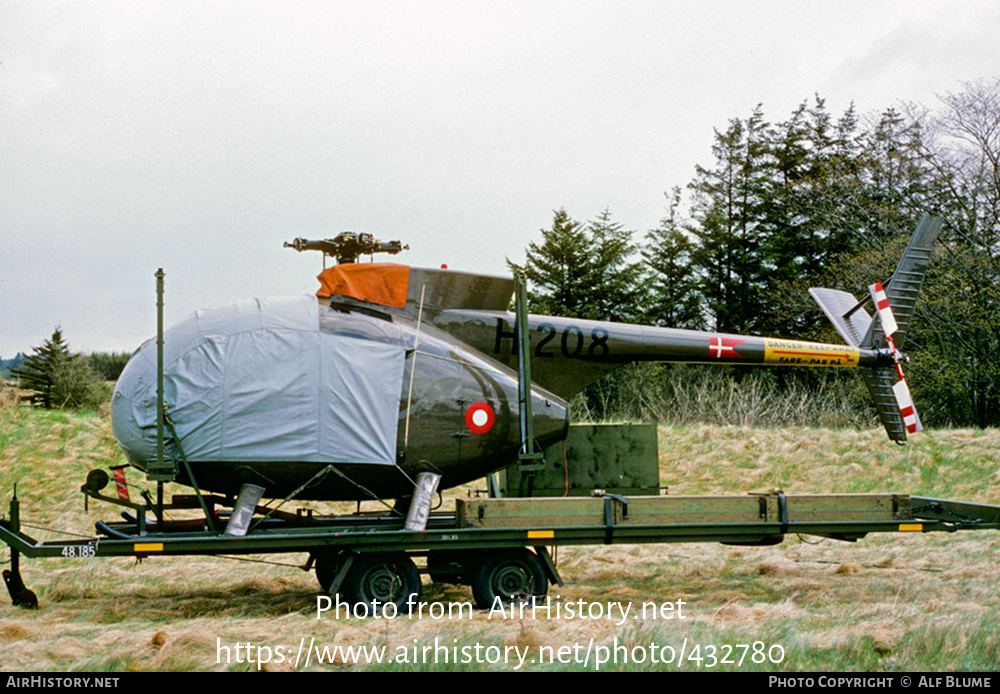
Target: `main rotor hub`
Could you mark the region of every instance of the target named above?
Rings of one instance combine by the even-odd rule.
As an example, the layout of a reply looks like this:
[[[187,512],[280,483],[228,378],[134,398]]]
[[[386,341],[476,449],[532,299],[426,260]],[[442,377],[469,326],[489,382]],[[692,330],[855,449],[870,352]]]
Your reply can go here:
[[[380,241],[371,234],[346,231],[331,239],[313,240],[298,237],[291,242],[285,242],[283,247],[290,247],[300,252],[310,250],[320,251],[324,254],[335,257],[338,264],[356,263],[360,255],[373,255],[377,253],[397,254],[402,251],[410,249],[408,245],[403,245],[400,240],[386,241]]]

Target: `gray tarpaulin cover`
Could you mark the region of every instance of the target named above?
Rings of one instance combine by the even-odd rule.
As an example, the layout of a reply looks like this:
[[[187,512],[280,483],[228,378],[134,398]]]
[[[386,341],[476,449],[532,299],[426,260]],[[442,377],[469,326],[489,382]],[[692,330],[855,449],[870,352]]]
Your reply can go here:
[[[393,464],[404,363],[403,347],[320,330],[317,297],[309,296],[253,299],[212,310],[198,311],[164,333],[165,400],[187,458],[192,461],[288,461]],[[118,382],[112,404],[114,435],[134,463],[155,460],[156,422],[156,341],[151,338],[133,356]]]

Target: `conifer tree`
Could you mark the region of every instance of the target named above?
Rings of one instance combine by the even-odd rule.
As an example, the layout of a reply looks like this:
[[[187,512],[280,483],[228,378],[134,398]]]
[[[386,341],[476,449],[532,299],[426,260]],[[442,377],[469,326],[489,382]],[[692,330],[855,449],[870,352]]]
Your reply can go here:
[[[105,399],[107,394],[98,378],[79,355],[71,354],[60,329],[57,325],[51,337],[27,356],[20,367],[11,370],[12,375],[19,379],[21,387],[32,392],[28,399],[32,404],[47,409],[64,408],[97,408]]]
[[[19,380],[22,388],[31,391],[29,401],[34,405],[50,409],[58,405],[54,401],[57,373],[72,358],[67,345],[62,337],[61,328],[57,325],[51,337],[44,342],[42,346],[34,348],[33,353],[25,357],[23,364],[19,368],[11,369],[11,374]]]
[[[551,229],[541,229],[542,243],[530,242],[527,248],[525,265],[521,266],[508,261],[510,270],[523,273],[532,288],[530,296],[532,310],[550,315],[600,320],[628,321],[638,317],[642,306],[641,263],[631,257],[637,252],[631,240],[632,232],[612,220],[610,211],[606,210],[586,225],[572,219],[563,208],[555,212]]]
[[[637,251],[632,241],[632,231],[625,229],[622,224],[612,221],[610,209],[606,209],[586,226],[594,251],[591,296],[587,312],[593,319],[621,322],[633,322],[642,315],[645,293],[642,281],[643,268],[641,262],[634,259]]]
[[[530,242],[526,252],[526,262],[522,267],[507,260],[512,271],[522,272],[532,288],[530,299],[532,311],[559,316],[589,317],[588,313],[595,277],[593,264],[594,252],[593,244],[581,223],[572,219],[564,209],[555,211],[551,229],[541,229],[542,243]]]
[[[770,126],[764,121],[762,110],[759,106],[748,120],[733,119],[725,132],[716,131],[716,142],[712,149],[717,161],[713,169],[696,166],[697,178],[689,186],[693,193],[693,213],[695,224],[689,228],[698,240],[692,258],[701,278],[701,288],[716,331],[742,333],[757,332],[766,316],[761,299],[767,275],[761,250],[765,238],[762,217],[771,162],[769,143]]]
[[[702,306],[697,290],[698,279],[691,263],[693,244],[683,230],[683,224],[678,211],[681,194],[680,189],[675,187],[671,193],[668,215],[662,219],[659,226],[646,234],[646,243],[641,253],[650,272],[650,285],[649,297],[643,317],[645,322],[666,327],[697,329],[703,328]]]

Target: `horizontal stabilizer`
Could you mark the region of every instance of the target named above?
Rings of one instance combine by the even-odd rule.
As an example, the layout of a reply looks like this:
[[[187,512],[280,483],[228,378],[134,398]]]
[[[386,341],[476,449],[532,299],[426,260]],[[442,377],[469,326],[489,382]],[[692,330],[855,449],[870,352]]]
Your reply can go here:
[[[847,344],[855,347],[859,346],[870,328],[872,319],[864,309],[858,306],[858,302],[853,295],[844,291],[825,288],[810,288],[809,293],[821,308]]]

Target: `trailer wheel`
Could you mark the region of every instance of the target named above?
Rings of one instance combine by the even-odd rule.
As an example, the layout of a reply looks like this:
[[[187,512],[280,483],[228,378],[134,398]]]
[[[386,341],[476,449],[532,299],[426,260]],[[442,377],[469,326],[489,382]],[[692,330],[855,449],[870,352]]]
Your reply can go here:
[[[477,607],[481,609],[490,609],[498,597],[503,603],[511,600],[527,602],[534,598],[542,598],[547,594],[548,584],[543,564],[535,554],[526,549],[516,551],[504,552],[485,559],[476,572],[472,582],[472,590]]]
[[[347,601],[359,606],[364,603],[374,615],[408,613],[419,601],[421,589],[420,577],[411,558],[403,553],[387,553],[385,554],[362,554],[356,557],[341,586],[340,593]],[[391,603],[394,607],[387,610],[385,606]]]
[[[342,563],[342,553],[325,552],[320,554],[316,554],[314,568],[316,576],[322,590],[328,594],[332,594],[331,585],[341,569]]]

